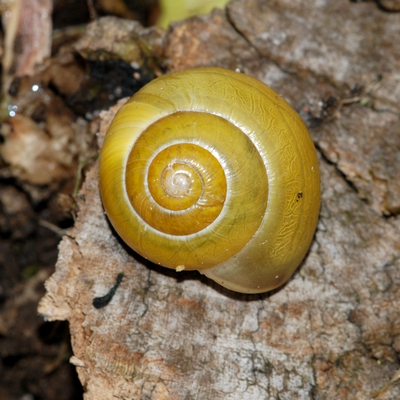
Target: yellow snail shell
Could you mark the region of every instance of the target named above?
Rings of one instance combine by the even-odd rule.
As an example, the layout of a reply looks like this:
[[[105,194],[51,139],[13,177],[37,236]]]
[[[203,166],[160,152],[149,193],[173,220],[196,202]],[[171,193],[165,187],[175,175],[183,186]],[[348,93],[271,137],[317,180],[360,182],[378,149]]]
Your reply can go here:
[[[120,110],[112,122],[106,136],[100,158],[100,189],[105,210],[116,231],[133,250],[154,263],[178,270],[198,270],[224,287],[243,293],[261,293],[276,288],[289,278],[307,253],[317,224],[320,202],[320,181],[317,157],[314,146],[306,127],[299,116],[284,99],[260,81],[240,73],[217,68],[200,68],[162,76],[152,81],[136,93]]]

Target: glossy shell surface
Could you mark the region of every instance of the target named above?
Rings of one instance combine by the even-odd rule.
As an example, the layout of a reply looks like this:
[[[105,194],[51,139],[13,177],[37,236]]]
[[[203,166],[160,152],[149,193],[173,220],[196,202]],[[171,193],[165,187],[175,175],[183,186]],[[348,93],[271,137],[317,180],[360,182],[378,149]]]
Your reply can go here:
[[[267,86],[255,79],[240,73],[216,68],[203,68],[165,75],[149,83],[133,96],[120,110],[109,128],[100,157],[100,187],[103,203],[109,219],[121,238],[135,251],[154,263],[179,270],[198,270],[228,289],[246,293],[264,292],[278,287],[289,278],[305,256],[312,240],[318,219],[320,200],[320,181],[317,157],[313,143],[305,125],[295,110],[280,96]]]

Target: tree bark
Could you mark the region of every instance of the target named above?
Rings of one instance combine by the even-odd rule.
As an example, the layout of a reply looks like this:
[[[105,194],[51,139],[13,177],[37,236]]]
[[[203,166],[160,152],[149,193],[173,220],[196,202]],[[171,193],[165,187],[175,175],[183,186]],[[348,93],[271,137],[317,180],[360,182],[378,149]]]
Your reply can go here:
[[[239,69],[266,82],[290,101],[307,122],[320,154],[322,205],[315,239],[305,260],[289,282],[274,292],[260,295],[242,295],[225,290],[196,272],[177,273],[148,263],[125,246],[112,229],[103,212],[98,187],[98,165],[93,166],[78,197],[79,213],[75,227],[62,239],[56,272],[46,283],[47,294],[41,301],[39,312],[50,320],[69,320],[74,354],[71,360],[86,391],[85,399],[265,399],[337,399],[396,398],[400,396],[400,385],[394,382],[378,393],[397,373],[400,347],[400,263],[399,176],[400,132],[399,114],[400,74],[396,65],[400,52],[400,14],[386,14],[372,3],[328,2],[302,2],[238,0],[231,3],[226,12],[218,11],[174,25],[168,34],[165,61],[172,71],[206,64]],[[99,137],[100,148],[107,126],[120,104],[103,114]],[[114,286],[123,272],[123,277],[112,298],[99,300],[101,308],[93,307],[93,299],[104,297]],[[200,31],[208,35],[207,40],[198,40]]]

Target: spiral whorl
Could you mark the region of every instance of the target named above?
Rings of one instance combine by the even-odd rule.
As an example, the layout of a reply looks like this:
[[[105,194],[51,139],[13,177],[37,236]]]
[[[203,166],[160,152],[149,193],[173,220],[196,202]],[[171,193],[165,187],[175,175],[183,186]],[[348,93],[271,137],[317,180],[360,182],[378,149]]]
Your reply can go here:
[[[204,68],[163,76],[146,85],[122,107],[109,128],[100,157],[100,188],[105,209],[111,222],[120,236],[138,253],[154,262],[170,268],[185,269],[198,269],[224,286],[242,292],[262,292],[278,286],[288,278],[303,258],[313,237],[319,210],[319,176],[317,159],[311,138],[298,115],[282,98],[261,82],[241,74],[216,68]]]

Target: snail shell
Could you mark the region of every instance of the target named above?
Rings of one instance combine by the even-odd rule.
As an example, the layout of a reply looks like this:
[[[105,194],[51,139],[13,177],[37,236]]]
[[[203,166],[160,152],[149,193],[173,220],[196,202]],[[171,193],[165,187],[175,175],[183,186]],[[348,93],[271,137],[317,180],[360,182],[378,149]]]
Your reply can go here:
[[[198,270],[221,285],[235,291],[246,293],[261,293],[276,288],[288,279],[303,259],[312,241],[319,213],[320,197],[320,181],[317,157],[314,146],[306,127],[298,115],[285,100],[264,84],[244,74],[217,68],[202,68],[166,75],[152,81],[136,93],[120,110],[112,122],[106,136],[100,158],[100,189],[105,210],[116,231],[133,250],[155,263],[178,270]]]

